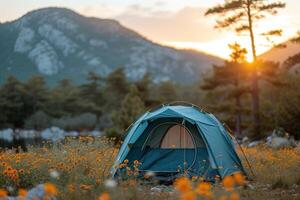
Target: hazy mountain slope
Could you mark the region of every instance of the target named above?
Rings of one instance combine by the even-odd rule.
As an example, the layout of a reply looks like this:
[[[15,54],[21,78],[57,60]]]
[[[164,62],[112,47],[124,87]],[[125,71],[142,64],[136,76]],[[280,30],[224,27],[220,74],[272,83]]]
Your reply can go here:
[[[268,60],[276,62],[283,62],[289,57],[299,52],[300,52],[300,44],[293,43],[291,42],[285,42],[286,48],[273,48],[260,56],[260,58],[265,59],[263,60]]]
[[[62,8],[45,8],[30,12],[19,19],[9,23],[0,24],[0,85],[4,81],[6,76],[10,74],[14,75],[23,80],[35,74],[39,74],[44,75],[47,81],[52,84],[64,78],[72,79],[76,83],[81,83],[85,81],[86,75],[90,70],[105,76],[116,68],[123,66],[129,79],[135,80],[141,78],[146,72],[150,72],[156,82],[164,80],[172,80],[182,83],[189,83],[198,79],[201,73],[211,67],[212,63],[222,62],[219,58],[197,52],[177,50],[172,48],[165,47],[151,42],[135,32],[126,28],[113,20],[84,17],[70,10]]]

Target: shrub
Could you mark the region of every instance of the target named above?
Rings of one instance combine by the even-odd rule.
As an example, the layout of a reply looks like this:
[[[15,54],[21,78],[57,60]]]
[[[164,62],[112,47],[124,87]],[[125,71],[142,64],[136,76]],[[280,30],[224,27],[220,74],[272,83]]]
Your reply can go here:
[[[25,121],[24,127],[30,129],[35,129],[39,130],[44,129],[48,127],[49,127],[50,123],[50,118],[45,112],[41,111],[38,111],[32,115],[26,120]]]

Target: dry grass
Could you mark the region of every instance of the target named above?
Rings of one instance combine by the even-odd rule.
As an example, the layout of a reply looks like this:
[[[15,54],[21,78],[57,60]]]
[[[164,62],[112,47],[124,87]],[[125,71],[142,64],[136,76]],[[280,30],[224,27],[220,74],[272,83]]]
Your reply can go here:
[[[211,188],[206,185],[201,186],[206,192],[202,193],[211,196],[191,195],[182,196],[178,191],[174,193],[164,192],[152,195],[150,191],[151,186],[134,178],[127,181],[122,182],[116,187],[106,181],[109,177],[109,170],[112,165],[113,160],[117,153],[118,148],[114,148],[111,141],[105,138],[100,138],[96,139],[87,137],[89,138],[69,139],[63,144],[51,145],[46,143],[44,148],[38,148],[30,147],[28,152],[22,153],[15,153],[12,151],[4,151],[0,153],[0,187],[6,190],[10,188],[10,195],[17,195],[20,188],[29,189],[40,183],[52,183],[58,189],[58,199],[94,199],[109,200],[106,198],[117,199],[176,199],[180,198],[193,200],[193,197],[203,199],[213,198],[218,199],[232,199],[240,197],[242,199],[300,199],[300,153],[292,149],[273,150],[262,147],[248,149],[244,149],[256,175],[255,179],[249,183],[255,188],[241,186],[229,191],[220,183]],[[190,182],[191,186],[190,191],[199,191],[199,183],[194,182]],[[210,188],[207,192],[205,188]]]

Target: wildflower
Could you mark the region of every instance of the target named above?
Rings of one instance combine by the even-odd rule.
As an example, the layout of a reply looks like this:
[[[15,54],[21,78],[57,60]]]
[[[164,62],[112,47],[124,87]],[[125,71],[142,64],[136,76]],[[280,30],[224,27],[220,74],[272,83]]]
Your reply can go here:
[[[186,192],[191,190],[192,188],[191,184],[189,179],[185,177],[181,177],[181,178],[176,179],[174,185],[176,189],[182,192]]]
[[[238,193],[234,192],[232,194],[231,192],[230,199],[231,200],[239,200],[239,196]]]
[[[233,176],[233,177],[235,181],[238,185],[244,185],[245,183],[245,178],[242,173],[235,173]]]
[[[6,198],[7,196],[7,191],[3,189],[0,189],[0,198]]]
[[[218,200],[227,200],[227,196],[225,195],[223,195],[219,197]]]
[[[6,162],[2,162],[1,166],[2,165],[4,167],[8,165]]]
[[[206,182],[202,182],[200,183],[199,183],[196,189],[196,192],[200,195],[205,197],[210,195],[210,191],[208,191],[212,188],[211,187],[210,183]]]
[[[180,199],[183,200],[196,200],[196,195],[193,191],[189,191],[187,192],[183,192],[185,193],[181,194]]]
[[[45,183],[44,185],[44,189],[47,194],[51,196],[54,196],[58,194],[57,190],[55,186],[56,185],[54,185],[50,183]]]
[[[76,188],[75,187],[73,184],[70,184],[67,186],[69,191],[74,192]]]
[[[98,200],[110,200],[110,196],[109,193],[105,192],[102,192],[99,196]]]
[[[234,184],[234,180],[231,176],[228,176],[224,177],[224,178],[222,182],[224,188],[229,191],[233,189]]]
[[[81,184],[80,187],[80,189],[85,190],[89,190],[93,187],[91,185]]]
[[[26,171],[24,169],[20,169],[19,172],[21,174],[22,174]]]
[[[27,195],[27,191],[24,189],[19,189],[18,194],[20,197],[25,197]]]
[[[107,181],[106,179],[104,183],[105,187],[110,188],[115,188],[117,184],[115,180],[111,179],[107,179]]]

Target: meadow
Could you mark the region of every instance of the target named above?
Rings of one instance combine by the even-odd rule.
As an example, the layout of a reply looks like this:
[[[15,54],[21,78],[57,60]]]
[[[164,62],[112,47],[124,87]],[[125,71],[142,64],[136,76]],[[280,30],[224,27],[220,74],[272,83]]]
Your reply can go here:
[[[25,197],[27,191],[39,184],[43,184],[47,193],[46,199],[50,199],[55,196],[59,199],[97,199],[101,200],[118,199],[183,199],[187,200],[202,199],[218,199],[222,200],[229,199],[233,200],[242,199],[300,199],[300,150],[296,148],[275,150],[262,146],[251,148],[243,148],[252,167],[255,176],[252,175],[242,155],[240,155],[252,181],[247,181],[241,176],[228,177],[211,185],[205,182],[201,182],[201,178],[195,177],[191,180],[183,178],[176,181],[173,186],[165,187],[159,192],[152,188],[158,185],[147,177],[150,181],[142,181],[134,177],[134,169],[127,169],[130,176],[127,180],[116,182],[110,179],[109,171],[113,163],[114,158],[118,151],[118,146],[114,145],[114,140],[103,137],[98,138],[88,137],[82,137],[78,139],[70,138],[61,143],[53,144],[45,142],[43,147],[29,147],[27,152],[22,152],[16,153],[16,150],[8,150],[0,152],[0,197],[13,196]],[[127,167],[124,162],[122,167]]]

